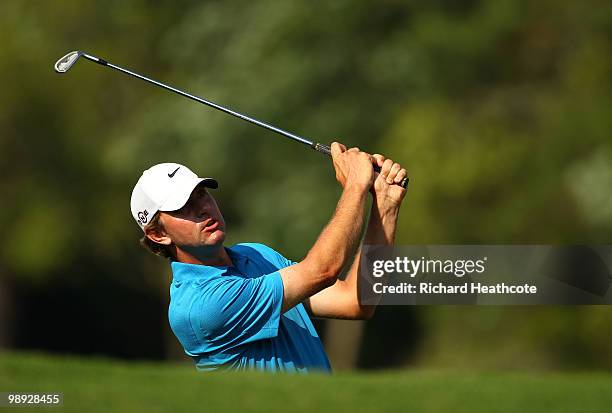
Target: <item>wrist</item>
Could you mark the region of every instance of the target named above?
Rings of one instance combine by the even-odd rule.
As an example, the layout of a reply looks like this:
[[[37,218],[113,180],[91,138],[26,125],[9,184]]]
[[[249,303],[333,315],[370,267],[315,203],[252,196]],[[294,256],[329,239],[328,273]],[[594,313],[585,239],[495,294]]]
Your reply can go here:
[[[401,204],[391,201],[387,198],[380,199],[374,195],[373,200],[373,209],[380,217],[384,217],[397,218],[400,208]]]
[[[399,213],[399,208],[390,208],[383,210],[379,209],[375,201],[372,204],[369,221],[368,231],[366,234],[366,239],[364,242],[371,244],[388,245],[394,245],[395,234]]]
[[[356,181],[347,181],[344,187],[344,191],[349,191],[353,192],[364,193],[364,194],[369,191],[370,185]]]

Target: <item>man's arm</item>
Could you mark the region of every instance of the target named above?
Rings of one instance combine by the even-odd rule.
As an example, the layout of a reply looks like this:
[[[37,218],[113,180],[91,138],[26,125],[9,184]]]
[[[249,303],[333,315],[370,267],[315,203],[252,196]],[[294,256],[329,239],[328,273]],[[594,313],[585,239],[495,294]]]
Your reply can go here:
[[[406,175],[406,171],[398,164],[380,155],[372,155],[381,170],[379,175],[375,180],[373,188],[373,198],[369,221],[363,241],[365,245],[393,245],[394,241],[400,205],[407,191],[394,183],[399,183]],[[359,274],[361,253],[361,245],[345,280],[338,280],[330,287],[325,289],[306,300],[305,304],[310,313],[316,317],[352,319],[370,319],[374,313],[376,305],[361,305],[358,296],[360,278]]]
[[[304,259],[297,264],[281,269],[280,273],[283,283],[283,298],[282,313],[325,288],[334,284],[343,267],[347,264],[357,248],[364,221],[364,210],[368,191],[371,187],[374,175],[370,155],[360,151],[356,148],[348,150],[342,145],[335,143],[331,145],[332,157],[337,178],[344,188],[334,215]]]

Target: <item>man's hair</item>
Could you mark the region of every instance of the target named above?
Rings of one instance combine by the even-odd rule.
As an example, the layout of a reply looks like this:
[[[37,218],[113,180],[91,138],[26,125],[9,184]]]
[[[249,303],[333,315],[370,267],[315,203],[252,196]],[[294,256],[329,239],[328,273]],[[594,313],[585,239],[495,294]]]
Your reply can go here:
[[[143,246],[151,252],[157,255],[167,258],[173,258],[170,246],[158,243],[148,238],[145,234],[140,240],[141,245]],[[144,230],[150,230],[159,231],[163,230],[163,224],[160,219],[160,214],[161,213],[157,212],[149,223],[145,226]]]

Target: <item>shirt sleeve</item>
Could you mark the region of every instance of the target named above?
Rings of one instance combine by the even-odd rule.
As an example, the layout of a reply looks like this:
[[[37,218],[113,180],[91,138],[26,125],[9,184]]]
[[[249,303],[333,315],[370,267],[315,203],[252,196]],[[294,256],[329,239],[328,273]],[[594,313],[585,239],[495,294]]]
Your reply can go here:
[[[259,277],[248,278],[229,276],[224,276],[206,285],[197,304],[193,306],[190,315],[192,326],[196,327],[196,332],[205,346],[207,351],[217,351],[227,349],[258,340],[267,339],[277,336],[281,311],[283,295],[283,285],[279,271]]]
[[[281,269],[296,264],[296,262],[288,259],[278,252],[272,248],[263,244],[253,244],[261,251],[265,253],[267,259],[274,263],[277,267],[277,268]]]

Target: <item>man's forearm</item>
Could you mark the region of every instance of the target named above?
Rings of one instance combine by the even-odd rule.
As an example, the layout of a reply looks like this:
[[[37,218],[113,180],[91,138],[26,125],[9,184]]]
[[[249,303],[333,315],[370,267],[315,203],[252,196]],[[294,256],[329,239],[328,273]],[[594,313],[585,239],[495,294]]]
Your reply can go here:
[[[381,210],[375,199],[371,208],[367,229],[362,244],[358,250],[352,265],[344,281],[356,287],[357,276],[362,249],[362,245],[392,245],[394,244],[399,208],[392,208]]]
[[[355,313],[357,318],[371,318],[375,311],[376,305],[361,305],[359,302],[359,283],[363,281],[359,279],[360,263],[363,245],[392,245],[394,244],[399,208],[389,208],[381,209],[375,198],[372,204],[368,225],[363,241],[358,250],[347,276],[344,281],[345,284],[344,289],[346,293],[354,296],[355,305],[358,309]]]
[[[338,274],[353,255],[358,245],[365,218],[365,204],[367,197],[367,188],[346,186],[341,196],[333,216],[328,224],[323,230],[305,259],[317,266],[320,272]]]
[[[375,177],[371,190],[374,197],[369,219],[363,243],[374,245],[388,246],[394,244],[399,209],[406,192],[404,188],[393,184],[401,181],[406,175],[406,170],[396,163],[380,154],[371,156],[380,169],[379,175]],[[376,305],[361,305],[359,299],[359,283],[363,281],[359,274],[362,249],[360,248],[346,277],[342,280],[338,279],[334,284],[325,288],[309,298],[306,303],[311,313],[317,317],[360,319],[371,317]]]

